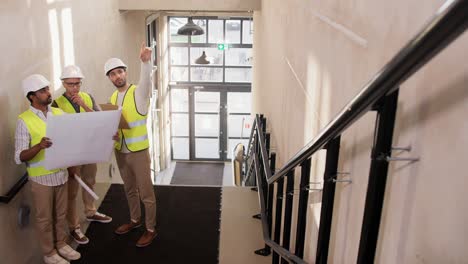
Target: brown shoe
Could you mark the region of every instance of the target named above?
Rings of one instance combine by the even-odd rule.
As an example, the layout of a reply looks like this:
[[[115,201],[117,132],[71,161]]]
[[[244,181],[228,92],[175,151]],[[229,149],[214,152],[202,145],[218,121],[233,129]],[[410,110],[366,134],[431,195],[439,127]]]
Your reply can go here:
[[[86,244],[90,241],[89,240],[82,232],[80,228],[76,228],[76,229],[70,231],[70,234],[73,239],[79,244]]]
[[[94,215],[90,217],[86,217],[87,221],[91,221],[90,222],[94,221],[102,223],[108,223],[112,221],[112,218],[104,214],[97,212],[96,211]]]
[[[137,242],[136,245],[138,247],[145,247],[149,245],[150,245],[153,240],[157,235],[156,231],[152,231],[146,230],[145,232],[140,238]]]
[[[119,235],[128,233],[130,231],[141,226],[142,225],[141,222],[137,222],[137,223],[131,221],[130,223],[124,224],[118,227],[115,231],[115,233]]]

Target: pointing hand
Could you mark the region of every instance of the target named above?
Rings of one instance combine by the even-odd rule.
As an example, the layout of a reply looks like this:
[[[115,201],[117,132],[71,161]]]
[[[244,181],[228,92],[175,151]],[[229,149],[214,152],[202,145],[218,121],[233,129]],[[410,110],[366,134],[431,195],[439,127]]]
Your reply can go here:
[[[145,42],[142,42],[141,48],[140,51],[140,57],[141,61],[145,63],[151,60],[151,57],[152,49],[148,47],[146,47]]]

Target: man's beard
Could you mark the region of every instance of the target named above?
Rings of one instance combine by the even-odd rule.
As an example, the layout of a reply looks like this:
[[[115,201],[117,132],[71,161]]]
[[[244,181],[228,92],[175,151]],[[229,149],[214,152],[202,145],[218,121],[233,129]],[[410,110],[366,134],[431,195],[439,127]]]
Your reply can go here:
[[[125,79],[121,79],[120,82],[117,80],[114,82],[113,83],[116,88],[121,88],[125,86],[126,85],[126,81]]]
[[[42,101],[40,101],[40,104],[43,105],[48,105],[52,103],[52,99],[50,95],[48,98]]]

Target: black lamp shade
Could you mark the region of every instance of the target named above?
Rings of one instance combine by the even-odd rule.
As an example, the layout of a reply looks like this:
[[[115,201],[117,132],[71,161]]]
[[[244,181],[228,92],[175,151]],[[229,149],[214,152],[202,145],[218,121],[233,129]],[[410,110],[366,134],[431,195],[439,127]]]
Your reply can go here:
[[[207,60],[207,57],[204,50],[202,54],[199,58],[198,57],[195,61],[195,64],[210,64],[210,62],[211,61]]]
[[[180,35],[185,35],[189,36],[198,35],[203,35],[204,33],[204,29],[194,23],[191,17],[189,17],[188,20],[187,24],[186,24],[180,28],[178,30],[177,34]]]

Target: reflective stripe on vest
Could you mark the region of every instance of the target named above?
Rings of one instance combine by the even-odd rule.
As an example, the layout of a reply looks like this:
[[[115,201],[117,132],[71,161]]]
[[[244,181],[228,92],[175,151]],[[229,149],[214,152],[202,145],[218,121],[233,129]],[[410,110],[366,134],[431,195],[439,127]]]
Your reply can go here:
[[[21,114],[19,118],[23,120],[26,126],[31,137],[29,148],[39,143],[46,133],[46,123],[33,112],[29,109]],[[27,171],[29,176],[34,177],[50,174],[54,173],[59,171],[59,169],[53,170],[48,170],[43,166],[43,162],[45,157],[45,152],[46,151],[42,150],[37,153],[35,157],[26,163],[27,165]],[[51,107],[52,115],[62,115],[63,113],[60,109]]]
[[[138,111],[136,105],[135,96],[135,92],[136,86],[132,84],[127,90],[124,96],[122,104],[122,114],[129,125],[130,129],[119,129],[119,133],[120,141],[115,143],[115,148],[121,151],[123,139],[124,140],[129,151],[134,152],[146,149],[149,147],[149,143],[148,138],[147,129],[146,125],[147,115],[141,115]],[[113,105],[117,105],[118,91],[115,91],[112,95],[110,101]]]
[[[76,113],[75,109],[69,100],[63,95],[58,98],[54,100],[57,104],[57,106],[65,112],[70,113]],[[91,98],[89,94],[83,92],[79,92],[78,94],[83,100],[87,107],[88,106],[91,110],[93,107],[93,103]],[[86,112],[83,107],[80,106],[80,112]]]

